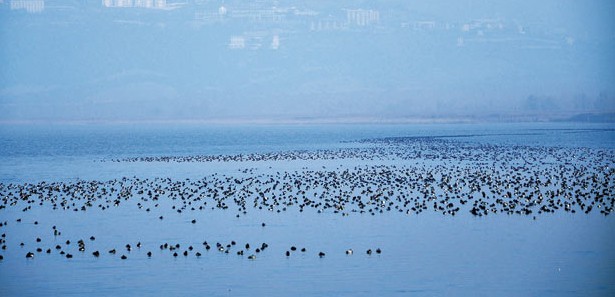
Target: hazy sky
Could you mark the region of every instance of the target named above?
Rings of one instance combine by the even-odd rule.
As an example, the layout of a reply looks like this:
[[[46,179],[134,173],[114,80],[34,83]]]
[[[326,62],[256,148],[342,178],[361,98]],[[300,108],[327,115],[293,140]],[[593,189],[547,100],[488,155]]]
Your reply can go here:
[[[481,1],[316,1],[110,0],[105,1],[65,0],[0,0],[0,121],[153,121],[338,120],[367,120],[534,115],[571,115],[577,113],[615,110],[615,0],[563,1],[559,0]]]

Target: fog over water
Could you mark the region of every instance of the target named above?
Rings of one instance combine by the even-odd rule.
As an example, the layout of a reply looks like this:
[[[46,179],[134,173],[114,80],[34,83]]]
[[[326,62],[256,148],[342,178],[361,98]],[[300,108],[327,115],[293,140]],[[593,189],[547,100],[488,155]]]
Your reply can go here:
[[[614,66],[615,25],[612,16],[615,6],[612,1],[397,1],[212,1],[207,0],[119,1],[0,0],[0,122],[161,121],[247,122],[354,121],[533,120],[569,119],[580,114],[611,118],[615,109]]]

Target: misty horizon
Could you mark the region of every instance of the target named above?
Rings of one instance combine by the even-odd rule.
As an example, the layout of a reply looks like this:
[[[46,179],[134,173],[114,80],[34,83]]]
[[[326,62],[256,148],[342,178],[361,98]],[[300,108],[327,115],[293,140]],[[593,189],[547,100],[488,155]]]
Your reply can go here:
[[[576,119],[604,115],[602,119],[612,120],[615,113],[614,65],[615,25],[610,15],[615,5],[605,1],[543,1],[538,4],[528,1],[475,1],[423,3],[406,1],[345,1],[330,3],[319,1],[102,1],[0,0],[0,62],[3,66],[0,73],[0,123],[49,122],[201,122],[209,123],[398,122],[534,121]]]

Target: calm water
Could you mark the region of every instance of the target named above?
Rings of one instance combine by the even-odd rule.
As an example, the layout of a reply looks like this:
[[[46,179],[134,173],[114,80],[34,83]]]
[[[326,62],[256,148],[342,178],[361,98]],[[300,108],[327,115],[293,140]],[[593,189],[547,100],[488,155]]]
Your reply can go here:
[[[0,221],[8,222],[0,231],[6,234],[7,249],[0,251],[0,296],[55,295],[194,295],[237,296],[338,295],[359,296],[389,295],[450,296],[613,296],[615,292],[615,218],[594,212],[543,214],[537,217],[500,214],[479,218],[463,213],[457,216],[445,216],[431,211],[411,216],[395,212],[372,215],[355,213],[345,216],[329,212],[301,212],[291,210],[279,213],[253,209],[238,218],[235,210],[208,209],[178,213],[162,198],[159,207],[150,212],[139,210],[138,200],[134,199],[104,211],[93,208],[84,212],[33,206],[25,213],[20,206],[0,209]],[[45,182],[104,181],[123,178],[163,178],[196,180],[214,175],[233,177],[251,175],[245,169],[265,174],[306,170],[329,170],[386,164],[439,165],[420,160],[374,160],[354,159],[229,162],[109,162],[114,159],[163,156],[224,155],[368,147],[372,144],[352,142],[364,139],[389,137],[442,136],[466,143],[508,146],[519,145],[542,147],[586,148],[611,152],[615,149],[615,128],[611,125],[561,124],[458,125],[376,125],[284,126],[49,126],[0,126],[0,181],[3,185]],[[211,243],[237,241],[238,245],[268,243],[270,247],[251,260],[231,254],[203,250],[204,239]],[[167,250],[160,250],[159,245],[166,242],[193,246],[204,255],[172,258]],[[40,247],[52,247],[68,240],[72,243],[64,249],[75,255],[72,260],[56,254],[37,253],[34,259],[26,259],[26,253]],[[135,245],[140,240],[142,248],[126,252],[128,260],[107,254],[109,249],[121,249],[128,243]],[[284,254],[292,245],[308,249],[305,253],[295,252],[288,258]],[[78,252],[76,242],[80,239],[87,241],[87,252]],[[383,254],[366,255],[365,250],[381,248]],[[53,236],[52,225],[62,230],[61,236]],[[92,250],[101,250],[101,256],[96,258],[91,255]],[[345,255],[345,249],[354,249],[354,255]],[[326,252],[325,258],[317,257],[320,251]],[[97,236],[95,241],[86,240],[92,235]],[[152,250],[151,259],[144,254]]]

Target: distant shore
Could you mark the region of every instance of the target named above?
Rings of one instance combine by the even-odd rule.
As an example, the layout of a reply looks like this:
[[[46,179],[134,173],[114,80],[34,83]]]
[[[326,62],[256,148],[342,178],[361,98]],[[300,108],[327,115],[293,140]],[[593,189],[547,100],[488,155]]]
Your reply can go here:
[[[548,115],[536,114],[513,115],[495,114],[484,116],[450,116],[442,117],[436,116],[420,117],[416,116],[408,117],[367,117],[359,116],[337,117],[229,117],[202,119],[134,119],[130,120],[122,119],[48,119],[0,120],[0,125],[56,124],[174,124],[210,124],[233,125],[237,124],[266,125],[286,124],[290,125],[299,124],[461,124],[484,123],[522,123],[557,122],[602,123],[615,123],[615,112],[608,112],[602,113],[595,112],[591,113],[568,113]]]

